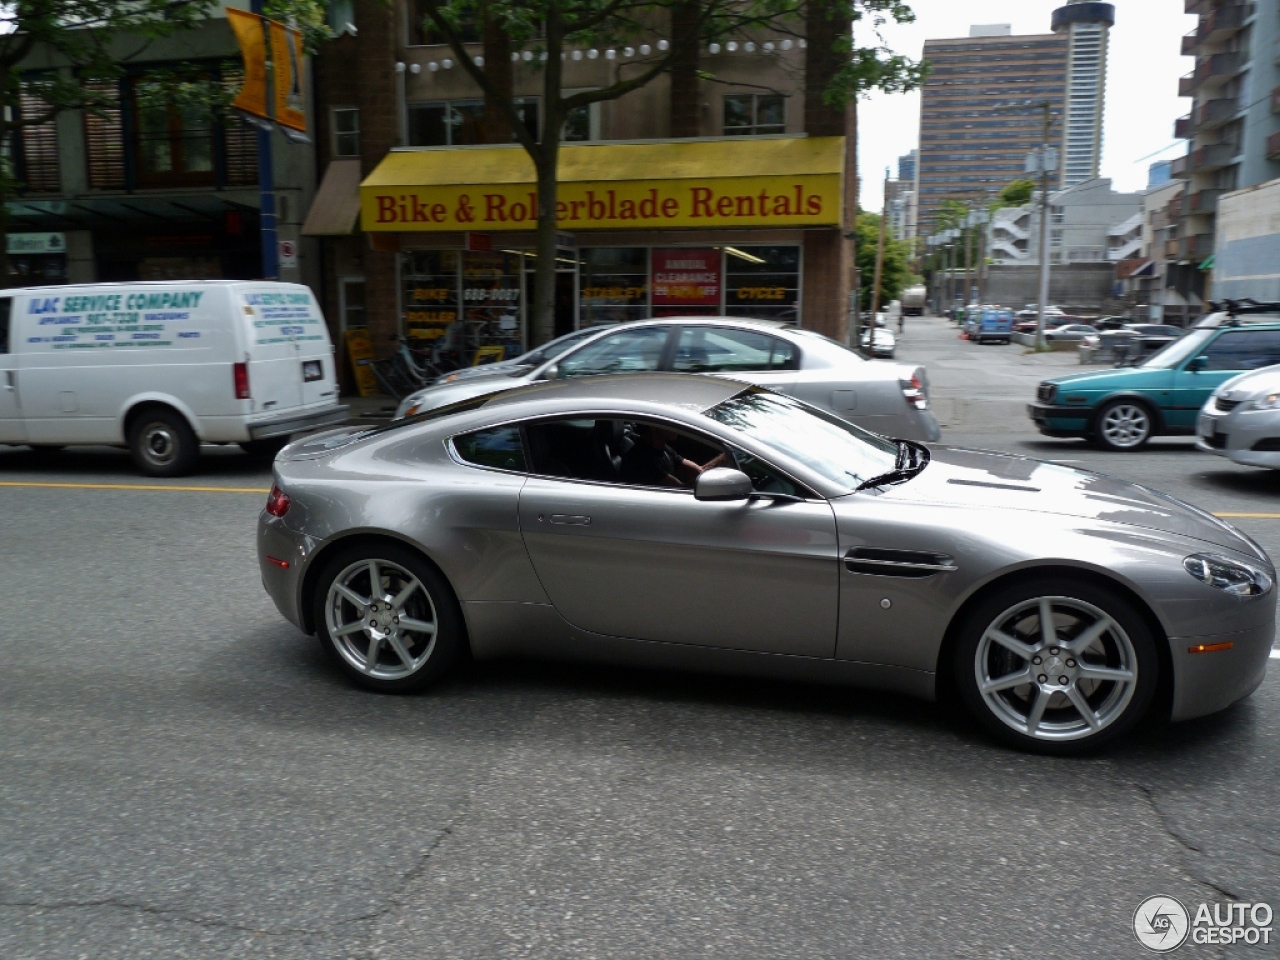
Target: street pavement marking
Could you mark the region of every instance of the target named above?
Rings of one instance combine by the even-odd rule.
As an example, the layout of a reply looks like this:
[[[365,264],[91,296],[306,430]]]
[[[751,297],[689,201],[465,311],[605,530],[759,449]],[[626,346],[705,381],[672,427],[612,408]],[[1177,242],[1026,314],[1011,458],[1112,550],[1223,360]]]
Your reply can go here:
[[[1230,512],[1220,512],[1213,515],[1220,518],[1242,518],[1265,519],[1280,519],[1280,513]]]
[[[269,493],[268,488],[254,488],[230,486],[177,485],[133,484],[33,481],[0,481],[0,487],[73,489],[96,490],[159,491],[230,493],[244,493],[262,496]]]

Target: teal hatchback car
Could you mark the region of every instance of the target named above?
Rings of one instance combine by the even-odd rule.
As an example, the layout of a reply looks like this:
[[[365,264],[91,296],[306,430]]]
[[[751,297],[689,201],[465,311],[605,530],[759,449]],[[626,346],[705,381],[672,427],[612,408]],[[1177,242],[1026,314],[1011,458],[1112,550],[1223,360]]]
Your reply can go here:
[[[1249,304],[1232,304],[1200,321],[1193,329],[1136,366],[1069,375],[1044,381],[1038,387],[1036,402],[1029,405],[1028,413],[1042,434],[1053,437],[1087,437],[1108,450],[1127,451],[1138,449],[1154,435],[1194,435],[1198,412],[1219,385],[1240,373],[1280,363],[1280,304]]]

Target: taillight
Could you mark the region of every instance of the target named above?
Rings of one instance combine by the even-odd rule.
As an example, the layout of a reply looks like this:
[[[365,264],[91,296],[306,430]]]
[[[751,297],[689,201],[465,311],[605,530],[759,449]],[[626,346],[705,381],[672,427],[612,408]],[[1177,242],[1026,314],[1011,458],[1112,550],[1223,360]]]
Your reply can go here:
[[[236,399],[245,400],[251,399],[249,379],[247,363],[241,362],[233,363],[233,380]]]
[[[903,394],[909,405],[916,409],[923,410],[928,408],[928,397],[924,385],[917,375],[913,374],[909,381],[900,381]]]
[[[289,510],[291,503],[290,499],[277,485],[273,484],[269,494],[265,508],[267,513],[278,518],[283,517]]]

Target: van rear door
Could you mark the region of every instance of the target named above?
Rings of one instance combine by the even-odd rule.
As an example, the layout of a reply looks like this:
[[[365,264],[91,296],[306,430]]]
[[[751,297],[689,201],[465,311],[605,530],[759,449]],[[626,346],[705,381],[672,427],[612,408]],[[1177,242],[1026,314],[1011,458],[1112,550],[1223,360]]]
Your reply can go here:
[[[247,374],[251,414],[271,414],[295,409],[303,405],[303,376],[298,335],[306,327],[300,320],[309,314],[310,292],[295,285],[264,283],[244,286],[236,299],[245,323]]]
[[[336,403],[338,396],[335,356],[321,308],[308,288],[303,287],[309,298],[307,316],[298,318],[301,332],[296,335],[302,372],[302,403],[306,406],[320,405]]]
[[[15,349],[18,338],[12,316],[14,303],[13,296],[0,297],[0,443],[22,443],[27,438],[17,390],[17,367],[18,355]]]

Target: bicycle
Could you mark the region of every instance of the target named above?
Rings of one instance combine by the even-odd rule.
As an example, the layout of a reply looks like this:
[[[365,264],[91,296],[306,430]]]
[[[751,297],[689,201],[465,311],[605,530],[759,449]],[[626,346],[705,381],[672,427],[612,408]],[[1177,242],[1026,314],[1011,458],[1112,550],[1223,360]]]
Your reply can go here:
[[[402,399],[420,387],[408,380],[394,357],[377,360],[368,360],[360,362],[370,368],[382,391],[396,400]]]

